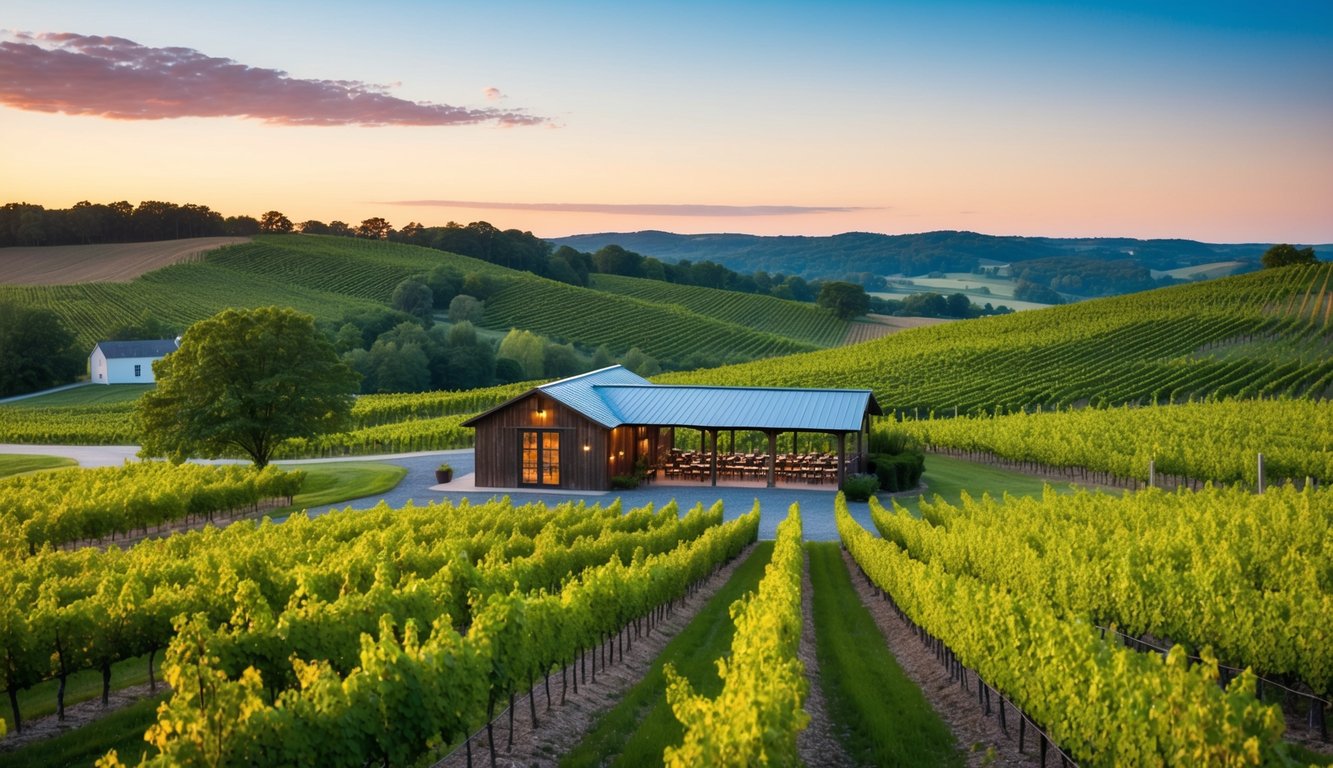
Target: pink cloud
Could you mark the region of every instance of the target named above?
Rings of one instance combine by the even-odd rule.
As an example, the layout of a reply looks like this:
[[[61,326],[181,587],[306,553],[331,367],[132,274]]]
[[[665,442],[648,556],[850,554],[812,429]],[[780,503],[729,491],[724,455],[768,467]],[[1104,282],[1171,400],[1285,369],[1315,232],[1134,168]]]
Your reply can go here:
[[[506,98],[498,88],[494,87],[488,87],[483,90],[483,94],[486,99],[492,101],[502,100]]]
[[[389,94],[387,87],[358,81],[299,79],[279,70],[254,67],[182,47],[151,48],[123,38],[62,33],[11,33],[8,40],[0,40],[0,104],[24,110],[129,120],[149,120],[188,117],[245,117],[279,125],[446,126],[491,123],[507,126],[546,124],[547,120],[518,110],[476,109],[401,99]]]

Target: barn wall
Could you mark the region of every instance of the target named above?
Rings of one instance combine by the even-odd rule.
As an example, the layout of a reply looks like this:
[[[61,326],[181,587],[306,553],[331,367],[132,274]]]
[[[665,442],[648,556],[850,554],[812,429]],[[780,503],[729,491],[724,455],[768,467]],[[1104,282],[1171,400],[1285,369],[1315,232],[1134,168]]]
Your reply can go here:
[[[152,363],[156,358],[116,358],[107,360],[107,383],[116,384],[141,384],[154,383],[155,379],[152,370]],[[138,378],[134,376],[134,365],[141,365],[141,374]]]
[[[526,429],[554,430],[560,433],[560,488],[575,490],[606,490],[609,486],[607,430],[579,413],[538,392],[513,403],[484,418],[475,425],[475,484],[480,487],[520,487],[520,432]]]
[[[107,377],[107,361],[104,354],[101,349],[97,346],[90,356],[89,363],[89,375],[91,383],[106,384],[110,383]]]

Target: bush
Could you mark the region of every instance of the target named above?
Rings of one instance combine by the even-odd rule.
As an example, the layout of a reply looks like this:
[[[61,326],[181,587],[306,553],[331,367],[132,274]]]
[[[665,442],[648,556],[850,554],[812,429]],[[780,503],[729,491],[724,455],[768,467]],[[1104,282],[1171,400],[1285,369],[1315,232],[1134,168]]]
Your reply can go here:
[[[877,453],[870,456],[871,468],[879,482],[879,488],[888,492],[908,491],[916,488],[924,471],[924,454],[918,450],[911,450],[897,454],[887,454]]]
[[[616,475],[611,478],[611,486],[613,490],[629,490],[636,489],[639,485],[639,477],[632,475]]]
[[[880,488],[879,478],[874,474],[852,474],[845,478],[841,488],[847,500],[852,501],[864,502]]]

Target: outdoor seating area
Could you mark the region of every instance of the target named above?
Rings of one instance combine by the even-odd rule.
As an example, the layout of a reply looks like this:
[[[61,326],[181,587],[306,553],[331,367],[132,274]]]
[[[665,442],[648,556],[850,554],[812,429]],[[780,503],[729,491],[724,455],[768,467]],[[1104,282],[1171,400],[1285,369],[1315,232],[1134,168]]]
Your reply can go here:
[[[835,455],[824,453],[810,454],[778,454],[774,461],[775,478],[777,482],[814,484],[837,483],[838,460]],[[705,451],[687,451],[672,449],[664,458],[660,471],[664,479],[706,482],[711,479],[712,453]],[[741,480],[766,481],[768,469],[768,454],[756,453],[719,453],[717,460],[718,478],[722,480]]]

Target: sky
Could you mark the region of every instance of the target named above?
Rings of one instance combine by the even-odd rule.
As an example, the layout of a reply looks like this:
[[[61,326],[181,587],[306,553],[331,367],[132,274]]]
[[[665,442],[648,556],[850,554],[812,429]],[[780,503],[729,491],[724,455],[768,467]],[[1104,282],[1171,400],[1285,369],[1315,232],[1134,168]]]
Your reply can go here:
[[[482,221],[547,237],[593,232],[646,230],[806,235],[861,231],[892,234],[954,229],[1001,235],[1175,237],[1217,242],[1333,243],[1333,2],[1307,2],[691,2],[270,2],[4,0],[0,30],[0,200],[66,208],[78,201],[159,200],[205,204],[229,216],[279,210],[295,221],[385,218],[395,225]]]

